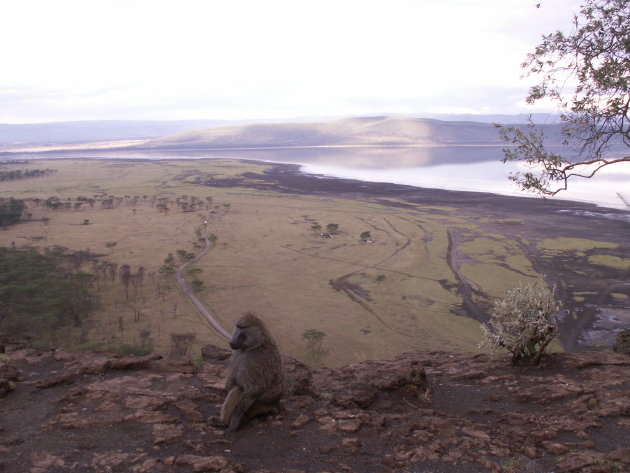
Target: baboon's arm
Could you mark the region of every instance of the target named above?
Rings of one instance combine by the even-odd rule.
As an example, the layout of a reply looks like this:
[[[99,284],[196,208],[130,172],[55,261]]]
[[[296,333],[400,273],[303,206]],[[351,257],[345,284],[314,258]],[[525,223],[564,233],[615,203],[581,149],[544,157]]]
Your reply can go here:
[[[215,426],[220,427],[226,427],[230,424],[234,411],[242,399],[243,390],[237,386],[230,389],[222,406],[220,416],[210,418],[210,423]]]
[[[226,389],[228,392],[232,390],[236,385],[235,381],[235,377],[231,372],[226,382]]]

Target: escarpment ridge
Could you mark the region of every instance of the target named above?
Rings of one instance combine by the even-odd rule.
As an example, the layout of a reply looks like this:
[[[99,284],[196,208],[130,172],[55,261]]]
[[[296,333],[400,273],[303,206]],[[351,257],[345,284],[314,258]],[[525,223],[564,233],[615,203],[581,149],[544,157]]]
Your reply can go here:
[[[132,357],[111,353],[72,354],[59,350],[43,350],[8,344],[0,362],[0,450],[0,471],[8,473],[73,471],[186,472],[315,472],[324,471],[371,472],[438,471],[448,473],[520,471],[593,472],[618,472],[630,470],[630,449],[627,442],[630,432],[630,356],[611,352],[554,354],[544,359],[542,367],[511,366],[506,358],[443,352],[413,352],[386,361],[366,361],[334,369],[312,369],[292,359],[286,359],[287,390],[282,414],[246,422],[233,434],[211,426],[206,418],[217,414],[223,398],[227,369],[222,350],[211,350],[213,357],[196,365],[186,359],[162,359],[158,356]]]

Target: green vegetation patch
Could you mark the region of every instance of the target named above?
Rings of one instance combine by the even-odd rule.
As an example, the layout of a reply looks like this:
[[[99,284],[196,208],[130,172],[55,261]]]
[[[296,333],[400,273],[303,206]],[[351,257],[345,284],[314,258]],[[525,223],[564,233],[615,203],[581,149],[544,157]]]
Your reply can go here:
[[[463,264],[460,269],[463,275],[473,287],[483,291],[491,297],[498,297],[502,295],[507,291],[515,287],[522,282],[529,282],[530,278],[525,277],[519,273],[494,264]],[[532,270],[532,279],[536,276]]]
[[[68,256],[64,249],[58,248],[45,254],[40,254],[35,249],[16,250],[0,247],[0,328],[10,333],[19,334],[29,333],[41,337],[52,331],[68,325],[78,326],[93,307],[93,299],[89,289],[92,279],[91,275],[69,269]]]
[[[609,255],[592,255],[594,256],[589,256],[588,260],[590,264],[605,266],[617,269],[625,269],[630,268],[630,259]]]
[[[617,248],[618,245],[608,242],[576,238],[549,238],[547,239],[543,239],[538,241],[537,245],[539,249],[553,252],[562,251],[585,251],[596,248],[603,248],[610,249]]]
[[[23,200],[11,198],[5,199],[0,197],[0,228],[3,227],[18,223],[20,219],[25,208],[25,205]]]

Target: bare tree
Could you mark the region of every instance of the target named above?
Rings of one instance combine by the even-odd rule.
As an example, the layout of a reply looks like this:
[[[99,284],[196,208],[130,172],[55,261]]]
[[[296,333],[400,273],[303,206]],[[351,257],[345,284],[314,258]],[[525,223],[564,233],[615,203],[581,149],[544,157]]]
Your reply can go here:
[[[131,267],[127,264],[123,264],[120,268],[119,272],[119,276],[124,288],[125,292],[126,299],[130,298],[129,297],[129,285],[131,278]]]
[[[195,333],[185,333],[181,334],[171,333],[171,356],[181,356],[185,357],[188,356],[192,343],[195,341],[196,337]]]

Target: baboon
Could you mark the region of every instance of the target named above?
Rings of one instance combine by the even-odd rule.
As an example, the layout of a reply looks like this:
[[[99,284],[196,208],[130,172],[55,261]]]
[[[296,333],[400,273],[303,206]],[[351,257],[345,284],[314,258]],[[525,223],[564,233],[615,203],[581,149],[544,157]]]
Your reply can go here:
[[[277,413],[280,406],[279,402],[283,394],[284,388],[284,376],[281,355],[275,341],[263,321],[251,313],[239,317],[229,343],[233,351],[230,363],[230,372],[226,385],[228,392],[227,396],[222,406],[220,417],[213,417],[209,420],[212,425],[223,427],[228,427],[228,431],[235,431],[239,426],[244,416],[251,417],[266,414]]]

